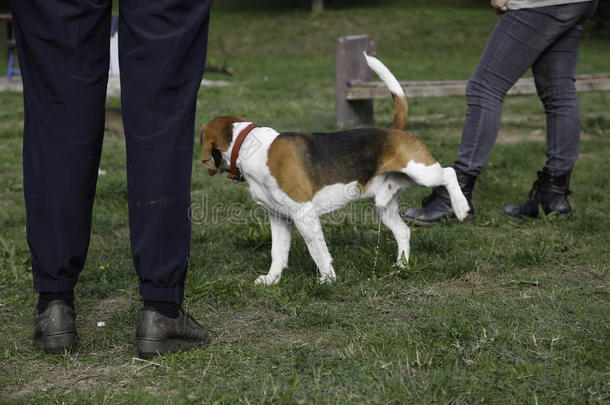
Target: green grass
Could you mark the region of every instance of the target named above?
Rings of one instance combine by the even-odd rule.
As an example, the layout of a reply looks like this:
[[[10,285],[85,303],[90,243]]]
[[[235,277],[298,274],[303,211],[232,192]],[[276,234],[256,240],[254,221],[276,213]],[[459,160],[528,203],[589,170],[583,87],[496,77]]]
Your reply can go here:
[[[536,96],[507,98],[500,138],[475,191],[476,225],[449,224],[429,229],[413,228],[411,266],[401,272],[392,267],[396,247],[390,232],[383,227],[377,250],[377,224],[368,201],[358,202],[324,218],[324,228],[339,280],[333,286],[317,285],[315,267],[300,236],[294,235],[288,269],[277,288],[255,288],[252,281],[269,268],[271,238],[266,217],[251,200],[246,185],[235,185],[222,176],[209,177],[195,154],[192,187],[194,207],[191,265],[187,281],[186,307],[210,328],[214,342],[206,349],[164,356],[148,363],[135,359],[134,335],[139,301],[137,281],[130,258],[126,196],[124,142],[107,133],[101,165],[109,174],[99,178],[89,256],[76,291],[81,346],[73,355],[46,356],[30,345],[35,301],[25,231],[21,160],[23,106],[20,94],[0,93],[0,395],[0,402],[190,403],[194,402],[403,403],[457,402],[560,403],[609,402],[610,316],[608,270],[610,215],[608,211],[610,124],[610,93],[580,94],[583,135],[580,158],[573,173],[572,217],[517,221],[502,215],[502,205],[524,201],[537,171],[544,162],[544,113]],[[238,114],[280,130],[334,130],[334,41],[337,36],[367,32],[379,40],[379,56],[403,80],[468,78],[496,18],[489,9],[476,7],[406,5],[385,1],[378,7],[362,5],[333,9],[313,18],[306,9],[236,10],[221,6],[214,10],[210,38],[209,62],[222,64],[221,38],[236,76],[209,75],[209,79],[231,80],[231,87],[202,89],[199,96],[197,126],[220,114]],[[454,160],[466,105],[463,98],[410,100],[409,130],[426,142],[433,154],[446,166]],[[609,41],[586,39],[582,45],[579,73],[609,72]],[[381,100],[374,106],[379,126],[391,122],[391,102]],[[430,191],[421,188],[401,194],[401,206],[413,206]]]

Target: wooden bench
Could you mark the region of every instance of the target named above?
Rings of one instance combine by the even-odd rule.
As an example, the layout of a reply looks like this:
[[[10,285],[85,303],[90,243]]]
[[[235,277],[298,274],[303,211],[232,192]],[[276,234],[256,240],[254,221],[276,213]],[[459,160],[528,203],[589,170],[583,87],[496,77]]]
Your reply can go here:
[[[373,123],[373,99],[392,98],[384,83],[372,81],[373,74],[368,67],[362,55],[363,51],[375,56],[377,49],[377,44],[371,37],[364,35],[338,38],[336,50],[336,64],[335,103],[336,120],[338,127],[364,125],[369,125]],[[407,98],[465,96],[467,80],[449,80],[447,81],[405,81],[400,83],[404,90]],[[603,74],[577,75],[575,84],[577,92],[610,91],[610,73]],[[522,78],[509,90],[508,95],[521,95],[536,94],[534,78]]]

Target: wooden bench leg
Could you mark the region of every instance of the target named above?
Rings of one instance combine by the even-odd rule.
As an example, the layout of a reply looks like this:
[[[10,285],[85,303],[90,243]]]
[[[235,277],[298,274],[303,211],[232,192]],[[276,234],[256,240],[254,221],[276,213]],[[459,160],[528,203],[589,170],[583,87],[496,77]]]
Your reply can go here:
[[[367,35],[360,35],[356,36],[349,36],[337,38],[336,49],[335,106],[336,119],[338,127],[367,125],[373,124],[373,100],[362,100],[350,101],[346,100],[346,92],[350,81],[371,81],[373,78],[373,73],[368,66],[363,56],[364,51],[371,55],[376,55],[377,51],[377,42]]]

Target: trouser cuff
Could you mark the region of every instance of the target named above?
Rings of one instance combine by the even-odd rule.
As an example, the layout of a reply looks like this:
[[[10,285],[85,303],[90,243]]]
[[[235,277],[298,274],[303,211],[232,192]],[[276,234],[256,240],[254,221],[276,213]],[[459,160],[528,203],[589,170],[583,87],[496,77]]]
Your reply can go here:
[[[34,288],[37,293],[54,293],[65,292],[74,290],[76,283],[77,285],[78,278],[63,279],[61,280],[49,279],[34,279]]]
[[[140,284],[140,293],[143,299],[144,300],[153,301],[157,301],[172,302],[177,304],[181,304],[184,298],[184,287],[174,288],[160,288],[145,284]]]

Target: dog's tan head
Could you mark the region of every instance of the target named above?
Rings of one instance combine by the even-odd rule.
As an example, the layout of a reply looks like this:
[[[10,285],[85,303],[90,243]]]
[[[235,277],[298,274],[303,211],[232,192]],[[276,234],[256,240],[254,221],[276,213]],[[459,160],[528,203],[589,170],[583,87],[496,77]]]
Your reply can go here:
[[[233,127],[235,123],[249,121],[244,118],[237,116],[222,116],[211,120],[203,126],[200,133],[201,151],[201,156],[202,162],[208,169],[210,175],[216,174],[221,167],[229,165],[224,160],[221,153],[228,151],[233,137]]]

